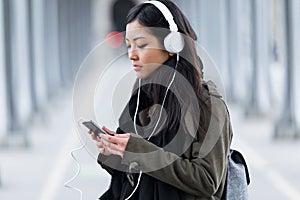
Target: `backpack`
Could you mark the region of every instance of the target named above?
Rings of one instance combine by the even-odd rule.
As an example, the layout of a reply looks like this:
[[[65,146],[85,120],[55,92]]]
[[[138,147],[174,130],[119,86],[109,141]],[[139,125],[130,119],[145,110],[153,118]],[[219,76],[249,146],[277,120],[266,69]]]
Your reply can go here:
[[[226,179],[224,188],[221,200],[248,200],[248,185],[250,184],[250,180],[249,171],[245,160],[241,152],[231,148],[229,152],[228,159],[228,165]],[[221,98],[221,96],[218,92],[216,88],[216,85],[211,81],[209,81],[203,84],[207,87],[210,94],[218,98]],[[226,105],[226,107],[227,111],[229,115],[231,115],[230,114]]]
[[[243,156],[239,151],[232,149],[231,148],[228,157],[228,163],[227,176],[226,178],[224,191],[222,195],[222,200],[247,200],[248,198],[248,186],[250,183],[250,178],[248,168],[245,160]]]

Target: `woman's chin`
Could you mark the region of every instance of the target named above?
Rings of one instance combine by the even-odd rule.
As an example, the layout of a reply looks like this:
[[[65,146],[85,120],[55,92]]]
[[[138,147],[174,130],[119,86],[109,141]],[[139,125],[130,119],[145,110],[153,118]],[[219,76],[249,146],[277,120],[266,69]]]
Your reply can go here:
[[[144,73],[143,73],[140,71],[136,71],[136,77],[140,79],[144,79],[148,77],[148,75]]]

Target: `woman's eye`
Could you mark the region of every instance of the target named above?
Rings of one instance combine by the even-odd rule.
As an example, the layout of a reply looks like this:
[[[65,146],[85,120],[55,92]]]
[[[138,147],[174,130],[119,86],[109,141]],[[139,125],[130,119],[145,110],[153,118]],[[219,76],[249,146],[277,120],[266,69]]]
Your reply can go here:
[[[130,49],[131,47],[131,45],[126,45],[127,49]]]
[[[142,44],[144,45],[137,45],[138,48],[143,48],[147,46],[147,44]]]

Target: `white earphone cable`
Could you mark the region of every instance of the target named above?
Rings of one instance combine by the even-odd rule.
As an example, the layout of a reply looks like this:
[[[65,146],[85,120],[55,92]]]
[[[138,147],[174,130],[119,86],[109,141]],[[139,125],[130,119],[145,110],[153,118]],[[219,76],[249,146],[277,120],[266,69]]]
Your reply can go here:
[[[81,166],[77,159],[75,158],[74,153],[76,151],[78,151],[84,148],[84,145],[81,146],[71,151],[71,153],[70,153],[73,159],[76,163],[77,167],[77,171],[75,175],[70,179],[64,183],[64,187],[78,191],[80,194],[80,200],[82,200],[82,191],[79,189],[75,187],[70,186],[69,184],[75,180],[79,175],[81,171]]]
[[[161,118],[162,113],[164,104],[165,104],[165,101],[169,90],[171,86],[175,79],[176,75],[176,70],[179,58],[179,54],[177,54],[177,59],[176,66],[175,66],[173,75],[171,80],[167,88],[162,104],[159,114],[159,116],[156,124],[147,140],[151,140],[150,139],[153,135],[156,130],[157,127]]]
[[[85,139],[83,144],[79,147],[72,150],[71,150],[70,154],[72,158],[75,162],[77,166],[77,170],[74,176],[72,177],[64,183],[64,187],[78,191],[80,194],[80,200],[84,199],[83,198],[83,194],[82,191],[78,188],[68,185],[75,180],[79,175],[81,171],[81,166],[79,162],[76,158],[74,154],[74,152],[82,150],[85,146],[87,142],[87,140]],[[81,119],[80,119],[78,123],[81,123],[79,122],[83,120]]]
[[[137,100],[137,104],[134,116],[134,126],[135,132],[138,136],[138,132],[136,126],[136,120],[139,104],[140,91],[141,83],[141,79],[139,79],[138,82],[138,93]]]
[[[132,192],[125,200],[129,200],[133,195],[137,189],[139,185],[142,173],[142,170],[141,172],[140,170],[139,175],[136,187],[134,189]]]
[[[176,69],[178,64],[179,58],[179,53],[177,53],[177,59],[172,78],[167,88],[162,104],[159,115],[158,119],[155,126],[152,131],[152,132],[148,138],[147,137],[148,142],[153,135],[159,123],[162,113],[164,104],[169,90],[175,79],[176,75]],[[136,120],[139,104],[140,91],[141,83],[141,79],[139,79],[138,94],[137,99],[137,103],[135,112],[134,117],[134,128],[137,135],[138,135],[138,132],[136,126]],[[125,200],[129,200],[133,195],[137,189],[140,183],[142,172],[143,171],[139,171],[139,175],[137,183],[133,191],[132,192]]]

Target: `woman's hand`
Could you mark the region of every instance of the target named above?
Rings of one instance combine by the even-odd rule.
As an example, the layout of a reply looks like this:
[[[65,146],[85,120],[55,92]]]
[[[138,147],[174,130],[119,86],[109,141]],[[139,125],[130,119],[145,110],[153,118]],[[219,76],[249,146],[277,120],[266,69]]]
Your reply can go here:
[[[129,133],[121,134],[117,134],[116,132],[112,131],[105,127],[101,127],[109,134],[100,134],[100,138],[94,133],[91,131],[88,132],[91,136],[93,140],[95,140],[100,153],[104,155],[108,156],[112,154],[121,156],[122,157],[123,157],[126,147],[130,137],[130,135]]]
[[[129,133],[121,134],[117,134],[116,132],[112,131],[105,127],[103,127],[103,131],[104,130],[109,134],[100,134],[101,140],[100,138],[101,143],[101,147],[105,148],[104,149],[104,152],[110,155],[111,154],[118,155],[122,157],[122,159],[128,142],[130,137],[130,135]]]
[[[107,156],[111,155],[107,150],[106,152],[102,142],[102,139],[98,137],[95,133],[90,130],[87,132],[91,135],[92,139],[96,141],[96,144],[100,153]]]

